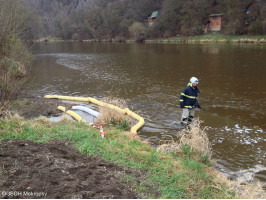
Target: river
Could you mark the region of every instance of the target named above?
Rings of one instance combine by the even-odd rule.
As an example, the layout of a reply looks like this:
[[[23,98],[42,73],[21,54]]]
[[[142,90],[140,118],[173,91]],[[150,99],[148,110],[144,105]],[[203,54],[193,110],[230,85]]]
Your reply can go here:
[[[162,140],[169,139],[176,136],[177,130],[173,123],[180,122],[181,112],[179,105],[179,97],[181,92],[186,86],[191,76],[199,78],[199,99],[202,109],[196,112],[196,117],[203,121],[202,125],[207,127],[207,132],[212,145],[213,153],[213,158],[217,160],[217,169],[232,178],[241,177],[248,181],[256,179],[266,183],[265,149],[266,111],[266,45],[244,44],[157,44],[99,43],[59,42],[57,43],[37,43],[34,49],[35,58],[31,67],[30,76],[24,87],[31,93],[41,96],[48,94],[53,94],[75,96],[87,96],[94,97],[100,100],[104,97],[109,97],[125,99],[129,108],[136,112],[144,118],[146,123],[142,130],[138,133],[140,137],[151,142],[155,146]]]

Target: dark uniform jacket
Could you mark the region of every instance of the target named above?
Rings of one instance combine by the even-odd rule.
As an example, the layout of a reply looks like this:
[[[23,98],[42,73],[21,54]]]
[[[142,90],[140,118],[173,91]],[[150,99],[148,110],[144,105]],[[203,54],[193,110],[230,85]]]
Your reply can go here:
[[[188,84],[188,85],[183,91],[180,96],[180,107],[183,108],[197,108],[195,107],[201,108],[199,104],[197,99],[198,93],[200,93],[199,89],[196,87],[195,86],[193,90],[193,88],[191,83]]]

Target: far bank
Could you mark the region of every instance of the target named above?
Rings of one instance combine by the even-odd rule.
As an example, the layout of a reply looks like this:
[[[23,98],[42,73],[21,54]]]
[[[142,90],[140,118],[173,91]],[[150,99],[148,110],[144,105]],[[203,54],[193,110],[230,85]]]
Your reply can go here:
[[[137,42],[144,43],[166,43],[175,44],[173,43],[182,44],[196,44],[217,43],[231,43],[235,44],[239,43],[260,44],[266,44],[266,35],[250,36],[246,35],[238,36],[232,36],[217,34],[205,34],[207,35],[195,36],[190,36],[188,37],[184,36],[180,36],[165,38],[148,38],[141,41],[137,41],[136,39],[132,38],[125,38],[121,37],[117,38],[110,38],[100,39],[94,38],[86,40],[63,40],[58,38],[52,37],[48,37],[39,39],[34,41],[35,42],[42,42],[46,43],[53,42],[100,42],[129,43],[133,43]]]
[[[152,39],[145,40],[145,43],[184,43],[188,44],[201,43],[203,44],[208,43],[245,43],[262,44],[266,44],[266,35],[256,36],[228,36],[217,34],[207,34],[209,35],[196,36],[190,37],[186,37],[182,36],[170,38]]]

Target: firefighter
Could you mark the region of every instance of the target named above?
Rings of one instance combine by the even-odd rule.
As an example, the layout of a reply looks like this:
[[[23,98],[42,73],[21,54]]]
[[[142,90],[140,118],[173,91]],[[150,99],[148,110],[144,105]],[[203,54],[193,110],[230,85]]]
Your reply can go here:
[[[180,96],[180,107],[183,108],[183,111],[181,119],[181,125],[187,125],[191,123],[194,117],[195,112],[195,108],[201,108],[201,107],[197,99],[198,95],[199,92],[200,94],[199,88],[198,90],[197,86],[199,83],[198,79],[196,77],[192,77],[186,88],[183,91]]]

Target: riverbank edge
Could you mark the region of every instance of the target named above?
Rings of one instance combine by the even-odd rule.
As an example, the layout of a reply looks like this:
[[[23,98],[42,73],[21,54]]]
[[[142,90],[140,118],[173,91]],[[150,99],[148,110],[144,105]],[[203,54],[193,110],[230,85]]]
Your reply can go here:
[[[168,38],[163,38],[147,39],[142,42],[145,43],[159,43],[168,44],[166,43],[173,44],[217,44],[215,43],[224,44],[228,43],[231,44],[266,44],[266,35],[256,36],[225,36],[218,34],[209,34],[211,35],[207,35],[188,37],[181,36]],[[38,43],[43,42],[97,42],[104,42],[125,43],[136,43],[136,40],[132,39],[104,39],[98,40],[100,39],[78,40],[64,40],[56,38],[48,37],[47,38],[43,38],[33,41]]]
[[[32,118],[26,114],[27,119],[14,115],[12,117],[4,119],[0,117],[0,142],[5,139],[11,140],[20,139],[32,140],[36,142],[46,143],[52,140],[60,140],[74,142],[78,151],[89,156],[98,156],[107,161],[126,167],[141,170],[147,174],[147,179],[144,184],[142,180],[136,180],[134,176],[134,182],[128,180],[133,180],[132,177],[124,177],[123,180],[128,182],[130,187],[134,187],[134,190],[144,198],[205,198],[259,198],[264,197],[262,189],[258,184],[246,184],[244,185],[240,182],[231,181],[222,174],[214,169],[209,162],[196,161],[191,158],[186,150],[180,154],[167,153],[159,152],[145,141],[141,140],[137,134],[123,131],[113,127],[106,127],[107,139],[102,139],[100,131],[87,126],[89,125],[66,120],[58,122],[50,122],[46,117]],[[23,96],[13,104],[13,113],[21,107],[29,107],[25,110],[20,110],[20,113],[28,113],[32,104],[44,104],[44,107],[52,109],[58,102],[51,99],[38,98],[31,96]],[[39,115],[47,114],[41,109]],[[48,111],[48,116],[52,113]],[[154,191],[149,191],[152,187]],[[88,143],[87,139],[92,140]]]
[[[123,177],[123,180],[128,182],[129,186],[134,188],[138,194],[145,198],[165,198],[169,199],[176,198],[234,198],[236,193],[225,184],[227,183],[216,182],[217,172],[210,167],[203,163],[195,161],[183,155],[175,156],[177,155],[161,153],[139,139],[136,135],[110,127],[106,127],[105,130],[107,139],[102,139],[99,130],[93,128],[83,123],[72,122],[66,119],[60,122],[51,122],[43,117],[37,118],[30,121],[18,116],[6,119],[0,119],[0,132],[1,138],[0,143],[4,140],[8,140],[21,139],[34,141],[38,143],[46,143],[52,140],[62,140],[68,142],[75,142],[77,151],[90,156],[97,156],[112,163],[142,171],[147,174],[147,180],[137,180],[131,183],[132,177]],[[158,197],[158,191],[160,194]]]

